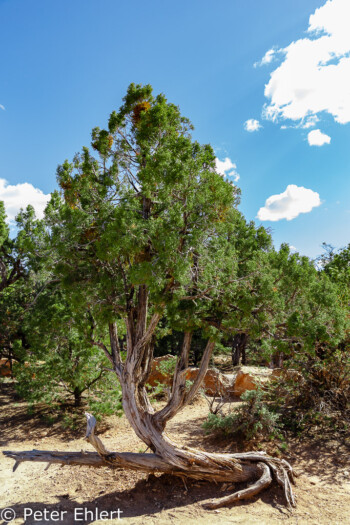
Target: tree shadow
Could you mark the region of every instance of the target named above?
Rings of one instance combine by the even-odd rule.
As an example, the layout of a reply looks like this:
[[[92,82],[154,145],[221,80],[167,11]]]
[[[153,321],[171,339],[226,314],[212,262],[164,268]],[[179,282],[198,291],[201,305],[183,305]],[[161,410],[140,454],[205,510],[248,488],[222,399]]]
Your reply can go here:
[[[70,525],[77,522],[87,525],[94,522],[98,519],[113,519],[118,521],[118,508],[120,518],[143,517],[147,518],[156,515],[165,510],[174,512],[174,516],[183,507],[191,505],[199,505],[209,499],[223,497],[237,490],[241,490],[246,485],[241,483],[233,485],[215,484],[205,481],[196,481],[188,479],[184,482],[179,478],[166,474],[159,475],[150,475],[147,480],[139,480],[132,489],[117,491],[102,495],[92,500],[88,499],[82,502],[74,500],[67,494],[58,496],[60,502],[47,504],[41,502],[31,501],[11,506],[17,518],[24,518],[26,512],[26,518],[24,522],[27,525],[40,525],[58,521],[49,517],[61,518],[58,522],[62,525]],[[282,514],[288,515],[288,511],[284,505],[282,491],[276,486],[247,501],[234,503],[231,507],[248,505],[259,499],[272,506]],[[2,521],[3,525],[10,522]],[[210,516],[211,511],[205,511]],[[53,512],[60,513],[52,515]]]
[[[43,403],[38,403],[33,410],[30,410],[28,403],[17,394],[12,383],[0,383],[0,404],[1,408],[0,417],[1,437],[0,442],[0,446],[7,446],[11,443],[22,443],[24,439],[40,440],[44,437],[59,437],[61,442],[70,442],[84,436],[86,427],[86,419],[84,415],[84,407],[80,407],[78,411],[69,403],[62,403],[59,410],[55,410],[51,408]],[[63,419],[65,413],[72,416],[75,427],[73,428],[68,424],[65,429]],[[109,429],[109,425],[105,423],[99,425],[99,432],[102,433]]]
[[[344,433],[336,432],[330,429],[328,433],[324,431],[322,436],[314,437],[296,441],[291,445],[290,450],[297,468],[299,461],[302,465],[304,474],[309,477],[314,476],[318,478],[321,482],[332,484],[340,484],[344,483],[344,473],[350,469],[350,442],[348,439],[349,435]]]

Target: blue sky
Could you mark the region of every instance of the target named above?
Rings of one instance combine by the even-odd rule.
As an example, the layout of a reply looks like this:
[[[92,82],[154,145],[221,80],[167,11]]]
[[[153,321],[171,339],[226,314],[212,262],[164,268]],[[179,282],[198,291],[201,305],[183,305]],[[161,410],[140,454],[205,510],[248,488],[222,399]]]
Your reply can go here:
[[[20,206],[32,202],[40,214],[48,194],[56,188],[56,166],[90,143],[90,131],[95,125],[105,126],[110,112],[118,108],[130,82],[152,84],[155,92],[163,92],[195,124],[194,138],[203,143],[212,143],[220,163],[218,167],[239,176],[238,185],[242,189],[241,209],[247,218],[272,229],[275,245],[286,242],[304,254],[314,258],[322,252],[322,241],[341,248],[349,243],[350,219],[350,34],[346,25],[350,15],[350,2],[346,0],[224,0],[215,3],[211,0],[130,2],[113,0],[0,0],[0,38],[1,60],[0,87],[0,199],[4,200],[11,219]]]

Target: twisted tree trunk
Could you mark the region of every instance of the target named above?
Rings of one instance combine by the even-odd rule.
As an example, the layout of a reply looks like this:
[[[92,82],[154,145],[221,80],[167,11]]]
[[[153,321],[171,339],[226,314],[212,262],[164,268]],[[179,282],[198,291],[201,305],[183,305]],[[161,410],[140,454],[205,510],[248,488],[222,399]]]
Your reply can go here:
[[[108,451],[94,432],[96,419],[88,413],[87,432],[86,438],[98,453],[66,453],[33,451],[29,452],[4,452],[4,454],[16,460],[15,469],[21,461],[40,461],[75,465],[106,466],[154,472],[170,473],[177,476],[224,482],[254,482],[248,488],[225,497],[207,502],[205,506],[212,509],[229,504],[237,500],[250,498],[269,485],[273,478],[282,486],[289,508],[295,505],[291,484],[293,477],[292,467],[285,461],[267,456],[264,452],[236,454],[214,454],[178,445],[169,438],[164,431],[167,421],[192,400],[198,391],[206,373],[215,343],[209,339],[204,352],[197,377],[190,388],[186,388],[186,374],[192,335],[185,332],[181,355],[178,360],[173,379],[171,396],[165,407],[155,412],[149,401],[145,386],[150,371],[153,354],[152,337],[162,313],[153,313],[147,328],[147,290],[140,285],[137,312],[132,312],[126,321],[127,335],[127,356],[125,362],[121,361],[116,324],[112,323],[109,327],[111,351],[105,350],[121,383],[125,415],[137,435],[150,449],[153,453],[145,454],[121,453]]]

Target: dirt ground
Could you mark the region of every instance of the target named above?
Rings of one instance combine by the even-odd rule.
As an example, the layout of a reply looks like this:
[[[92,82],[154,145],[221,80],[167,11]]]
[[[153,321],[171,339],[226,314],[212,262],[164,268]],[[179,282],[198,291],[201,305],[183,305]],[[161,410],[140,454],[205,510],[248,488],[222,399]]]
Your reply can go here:
[[[12,515],[1,512],[10,507],[18,516],[10,523],[16,525],[25,524],[114,524],[124,522],[130,524],[175,524],[194,525],[225,524],[266,525],[284,523],[290,524],[339,525],[350,524],[350,473],[349,450],[345,444],[328,438],[321,441],[310,440],[302,443],[294,442],[283,456],[293,464],[299,475],[295,489],[297,500],[297,508],[292,514],[286,509],[281,491],[274,485],[250,501],[237,503],[228,508],[212,511],[204,510],[200,504],[215,496],[220,497],[233,491],[233,486],[204,482],[186,481],[186,485],[179,479],[164,475],[154,476],[128,471],[114,471],[108,468],[93,469],[86,467],[51,465],[47,471],[43,463],[22,463],[16,471],[12,473],[13,461],[0,454],[0,523],[8,523]],[[49,424],[37,417],[28,416],[26,403],[14,399],[12,384],[0,384],[0,450],[90,450],[90,445],[83,440],[83,423],[77,432],[65,431],[57,424]],[[235,444],[214,440],[204,435],[201,426],[208,412],[207,402],[200,397],[194,404],[184,409],[167,427],[169,435],[178,442],[212,451],[235,451]],[[143,452],[146,447],[134,434],[125,418],[110,417],[96,429],[109,450]],[[235,491],[244,486],[236,484]]]

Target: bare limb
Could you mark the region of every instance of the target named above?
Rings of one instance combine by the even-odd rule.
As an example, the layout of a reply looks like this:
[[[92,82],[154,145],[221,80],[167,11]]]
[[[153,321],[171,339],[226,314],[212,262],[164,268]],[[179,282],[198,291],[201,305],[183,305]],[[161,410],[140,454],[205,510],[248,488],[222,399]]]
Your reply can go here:
[[[100,439],[94,434],[94,430],[96,425],[96,421],[95,417],[91,414],[85,411],[85,413],[87,420],[87,427],[85,439],[94,447],[98,454],[102,457],[109,456],[111,453],[104,445]]]
[[[184,404],[188,404],[194,397],[197,393],[208,369],[209,363],[213,350],[215,346],[215,341],[209,340],[204,351],[203,355],[197,375],[195,380],[190,389],[186,394]]]
[[[150,342],[152,336],[162,315],[161,313],[155,313],[152,317],[149,324],[147,329],[144,335],[136,344],[133,350],[134,354],[136,355],[146,344]]]
[[[192,332],[185,332],[181,354],[178,359],[173,379],[173,382],[171,394],[169,401],[165,407],[154,415],[154,420],[159,427],[164,428],[167,421],[173,417],[182,407],[184,403],[186,392],[186,374],[188,366],[188,360],[192,337]]]

